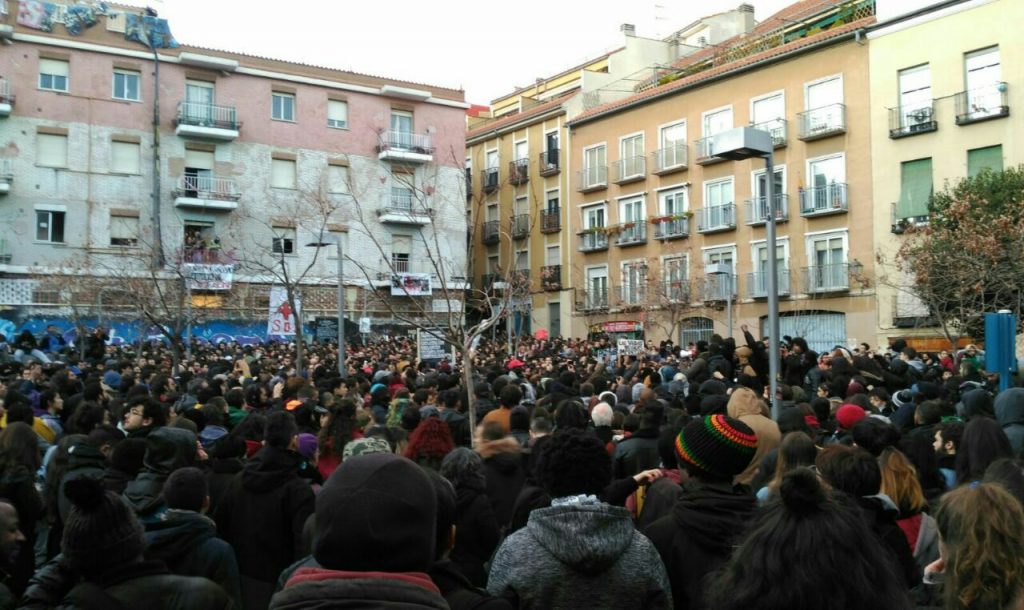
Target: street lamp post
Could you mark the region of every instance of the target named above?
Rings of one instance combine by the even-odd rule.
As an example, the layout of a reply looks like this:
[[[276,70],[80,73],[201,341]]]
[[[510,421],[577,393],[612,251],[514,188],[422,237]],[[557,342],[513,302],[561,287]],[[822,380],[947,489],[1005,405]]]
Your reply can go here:
[[[345,307],[343,251],[342,236],[335,236],[322,232],[317,240],[308,244],[307,247],[323,247],[333,245],[337,248],[337,313],[338,335],[338,354],[337,365],[338,371],[342,378],[346,377],[344,312]]]
[[[711,155],[732,160],[741,160],[753,158],[765,158],[766,170],[765,190],[767,214],[766,222],[767,270],[767,290],[769,349],[769,386],[772,416],[777,420],[781,411],[781,402],[777,394],[780,368],[779,338],[778,283],[776,221],[777,214],[774,189],[774,175],[773,141],[770,132],[747,127],[740,127],[716,134],[711,141]]]

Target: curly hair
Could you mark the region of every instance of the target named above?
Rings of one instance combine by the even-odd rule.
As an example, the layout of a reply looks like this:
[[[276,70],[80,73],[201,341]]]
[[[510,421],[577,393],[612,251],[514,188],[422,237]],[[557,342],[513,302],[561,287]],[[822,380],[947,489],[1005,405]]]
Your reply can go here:
[[[975,486],[962,486],[944,496],[935,515],[941,539],[946,548],[945,589],[947,610],[965,610],[969,608],[1006,608],[1020,599],[1024,574],[1024,513],[1021,505],[1003,486],[992,483],[981,483]]]
[[[454,444],[448,424],[436,417],[429,417],[421,422],[412,432],[409,437],[409,441],[403,456],[433,470],[439,469],[444,457],[454,449]]]
[[[441,463],[440,474],[452,484],[456,489],[471,489],[483,492],[486,488],[486,478],[482,459],[478,453],[466,447],[458,447],[444,457]]]
[[[535,474],[542,488],[553,498],[582,494],[598,495],[608,486],[612,478],[611,459],[601,441],[594,436],[573,428],[564,428],[551,435],[544,448],[536,457]]]

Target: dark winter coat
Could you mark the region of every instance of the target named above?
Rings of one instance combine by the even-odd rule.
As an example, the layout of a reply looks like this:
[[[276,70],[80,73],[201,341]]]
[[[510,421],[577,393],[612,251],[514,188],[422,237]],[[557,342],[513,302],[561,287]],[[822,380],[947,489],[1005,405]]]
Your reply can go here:
[[[695,480],[684,484],[671,514],[656,521],[644,532],[655,546],[664,564],[671,584],[674,606],[678,610],[704,609],[704,577],[722,566],[731,554],[737,537],[741,535],[755,507],[756,500],[747,487],[721,484],[706,484]]]
[[[17,510],[19,519],[19,529],[25,538],[19,545],[19,550],[11,565],[9,585],[14,595],[20,595],[24,590],[35,568],[34,547],[36,536],[36,527],[38,519],[43,516],[43,501],[35,486],[35,474],[23,465],[9,465],[0,472],[0,497],[5,498]]]
[[[490,558],[497,546],[500,538],[500,527],[489,499],[485,493],[474,489],[460,488],[457,493],[456,515],[455,520],[456,532],[455,543],[449,557],[453,564],[477,587],[486,587],[487,575],[484,565]]]
[[[302,532],[306,519],[314,512],[314,495],[309,485],[297,476],[302,457],[292,451],[266,446],[255,455],[232,481],[222,498],[214,516],[220,536],[234,548],[242,580],[244,608],[265,608],[270,598],[274,583],[281,572],[302,555]]]
[[[440,413],[440,418],[448,424],[454,444],[461,447],[471,447],[471,433],[469,427],[468,417],[464,414],[452,409],[446,409]]]
[[[224,459],[212,459],[210,464],[211,468],[206,475],[210,500],[209,513],[214,514],[220,501],[231,482],[238,473],[242,471],[245,462],[238,458],[226,458]]]
[[[493,595],[515,600],[521,609],[540,608],[671,608],[671,598],[668,579],[663,565],[650,541],[634,529],[630,513],[624,508],[595,503],[557,506],[534,510],[526,527],[510,535],[499,548],[493,560],[487,590]]]
[[[147,438],[147,444],[144,461],[144,468],[126,488],[123,497],[133,508],[142,522],[159,520],[166,507],[162,496],[163,486],[169,475],[175,470],[192,465],[197,451],[195,435],[185,430],[164,427],[154,430]]]
[[[656,468],[660,465],[660,456],[658,450],[658,443],[659,431],[655,429],[640,429],[628,438],[623,440],[617,445],[613,458],[613,478],[621,478],[633,476],[645,470]]]
[[[510,523],[515,502],[525,480],[525,472],[518,442],[510,436],[496,441],[481,441],[476,449],[483,459],[486,480],[487,484],[486,493],[491,502],[499,527],[505,527]]]
[[[996,418],[1009,439],[1014,454],[1024,453],[1024,388],[1010,388],[998,394],[994,403]]]
[[[913,551],[903,531],[897,524],[899,513],[898,509],[887,496],[878,496],[856,498],[856,503],[859,507],[869,528],[873,531],[883,546],[889,549],[894,570],[901,576],[907,589],[917,586],[921,579],[921,574],[914,560]]]
[[[198,513],[188,511],[168,510],[163,521],[147,524],[145,535],[147,544],[145,554],[147,559],[162,561],[172,573],[182,576],[199,576],[207,578],[220,586],[231,598],[237,608],[242,607],[238,568],[233,549],[227,542],[216,537],[216,526],[212,520]]]
[[[457,568],[451,561],[442,560],[434,564],[428,574],[452,610],[513,610],[513,606],[509,601],[502,598],[492,597],[483,590],[476,588]]]
[[[436,610],[448,610],[448,605],[438,589],[425,573],[344,572],[308,567],[296,571],[288,581],[284,589],[274,595],[269,606],[271,610],[325,610],[366,608],[404,610],[431,609]]]

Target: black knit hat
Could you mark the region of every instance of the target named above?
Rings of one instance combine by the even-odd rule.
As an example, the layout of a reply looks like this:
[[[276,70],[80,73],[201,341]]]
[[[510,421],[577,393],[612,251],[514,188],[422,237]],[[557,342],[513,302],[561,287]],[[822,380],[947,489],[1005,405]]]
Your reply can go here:
[[[317,535],[313,545],[313,555],[319,564],[328,569],[349,571],[426,572],[434,561],[437,502],[434,486],[425,472],[411,460],[392,454],[379,453],[359,455],[346,459],[327,481],[316,499]]]
[[[99,480],[85,477],[66,481],[64,488],[72,507],[65,522],[62,543],[62,553],[73,569],[86,575],[97,575],[115,567],[141,557],[144,549],[144,531],[129,505],[120,497],[112,492],[104,490]]]
[[[676,440],[676,453],[681,463],[686,463],[689,469],[720,479],[729,479],[741,473],[748,467],[756,452],[758,439],[752,429],[740,420],[719,414],[706,416],[690,422],[679,434]]]

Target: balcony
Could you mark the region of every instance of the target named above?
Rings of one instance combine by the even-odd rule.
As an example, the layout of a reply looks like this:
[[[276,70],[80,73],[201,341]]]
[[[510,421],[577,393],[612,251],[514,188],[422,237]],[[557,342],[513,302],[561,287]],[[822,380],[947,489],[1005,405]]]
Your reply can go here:
[[[613,228],[617,235],[615,242],[617,246],[624,247],[646,244],[647,240],[646,221],[637,221],[620,224]]]
[[[11,82],[5,79],[0,79],[0,117],[4,117],[9,116],[13,109],[15,101],[15,97],[11,90]]]
[[[560,171],[560,148],[554,148],[540,153],[539,158],[539,174],[546,177],[558,174]]]
[[[488,168],[481,171],[482,191],[486,194],[494,193],[499,187],[499,170],[496,168]]]
[[[662,290],[664,299],[671,303],[691,303],[691,288],[689,282],[685,280],[664,280],[662,283]]]
[[[653,238],[657,240],[661,240],[665,241],[685,238],[689,236],[689,217],[685,215],[671,215],[669,216],[657,217],[651,220],[653,227]]]
[[[745,200],[745,212],[746,224],[750,226],[757,226],[765,224],[771,212],[768,205],[766,195]],[[788,213],[788,195],[783,193],[776,193],[774,196],[775,202],[774,211],[776,223],[787,222],[789,218]]]
[[[737,292],[737,277],[735,274],[718,273],[711,274],[704,278],[701,286],[702,292],[701,296],[704,302],[719,302],[731,300],[735,301]]]
[[[428,134],[419,134],[398,130],[387,130],[380,133],[378,147],[378,159],[383,160],[410,163],[428,163],[433,161],[433,153],[432,136]]]
[[[519,240],[528,237],[530,233],[530,214],[519,214],[512,217],[510,223],[510,233],[513,239]]]
[[[788,138],[787,134],[788,128],[788,121],[782,118],[779,118],[750,125],[754,129],[768,132],[771,136],[774,148],[778,149],[786,146],[788,142]]]
[[[465,181],[466,195],[467,199],[473,197],[472,171],[470,168],[465,168]]]
[[[587,167],[577,171],[577,191],[583,193],[599,190],[607,187],[607,166],[603,165]]]
[[[481,275],[481,290],[488,291],[494,289],[496,284],[500,284],[503,278],[500,274],[490,273]]]
[[[809,294],[818,294],[836,292],[844,292],[850,290],[850,278],[859,273],[862,266],[858,263],[843,263],[805,267],[803,271],[805,292]]]
[[[654,167],[652,173],[656,175],[662,175],[680,171],[686,170],[688,166],[688,148],[685,142],[680,142],[665,148],[657,150],[652,153]]]
[[[605,227],[598,227],[585,230],[579,233],[580,241],[579,252],[594,252],[608,249],[608,237],[605,231]]]
[[[932,99],[928,101],[889,109],[889,137],[894,139],[936,131],[938,127],[934,114],[934,103]]]
[[[696,211],[698,222],[698,232],[707,234],[734,229],[736,225],[735,216],[735,204],[726,204],[699,209]]]
[[[806,111],[797,115],[800,127],[799,134],[799,139],[803,141],[812,141],[846,133],[845,105],[837,103]]]
[[[13,159],[5,158],[0,160],[0,195],[4,195],[8,194],[12,185],[14,177],[13,168]]]
[[[712,135],[707,137],[699,139],[694,142],[696,150],[696,157],[695,162],[699,165],[709,165],[725,161],[728,159],[714,155],[713,152],[715,136]]]
[[[404,189],[395,189],[399,192],[392,192],[388,203],[378,210],[378,220],[382,223],[414,225],[426,225],[432,222],[432,210],[418,203],[411,193]]]
[[[624,308],[639,307],[647,304],[647,288],[645,284],[627,284],[615,287],[615,301],[614,306],[618,308]]]
[[[549,265],[541,267],[541,288],[545,291],[558,291],[562,289],[562,269],[561,265]]]
[[[175,121],[176,127],[176,136],[229,141],[238,139],[241,125],[237,118],[236,108],[232,106],[224,106],[195,102],[183,101],[179,103]]]
[[[608,309],[608,289],[606,287],[602,288],[578,289],[576,296],[576,306],[578,311],[596,311]]]
[[[768,285],[767,287],[768,276],[767,272],[755,272],[747,274],[746,282],[747,296],[754,299],[767,298],[768,294]],[[788,269],[779,269],[777,276],[777,292],[779,296],[788,296],[790,293],[790,274]]]
[[[187,175],[179,176],[174,190],[175,202],[175,207],[216,211],[237,210],[240,193],[234,179],[215,176]]]
[[[500,221],[496,220],[484,222],[482,228],[482,243],[485,245],[493,245],[499,243],[500,239]]]
[[[509,162],[509,183],[513,185],[519,185],[526,184],[529,179],[529,158],[524,158]]]
[[[917,228],[923,227],[928,225],[929,219],[928,215],[908,217],[901,217],[897,212],[898,203],[894,201],[891,205],[891,233],[895,235],[900,235]]]
[[[553,208],[541,211],[541,222],[540,231],[545,234],[558,232],[561,230],[560,221],[561,215],[560,208]]]
[[[646,157],[642,156],[637,156],[621,159],[613,163],[613,181],[617,184],[624,184],[645,179],[646,171]]]
[[[1000,82],[972,90],[964,91],[956,94],[956,125],[964,125],[1009,116],[1009,110],[1007,94],[1008,85],[1004,82]]]
[[[848,204],[847,183],[832,182],[828,184],[807,188],[801,188],[800,196],[801,215],[805,217],[822,216],[848,212]]]
[[[937,318],[924,303],[908,295],[897,295],[892,302],[892,325],[896,328],[931,328],[940,326]]]

